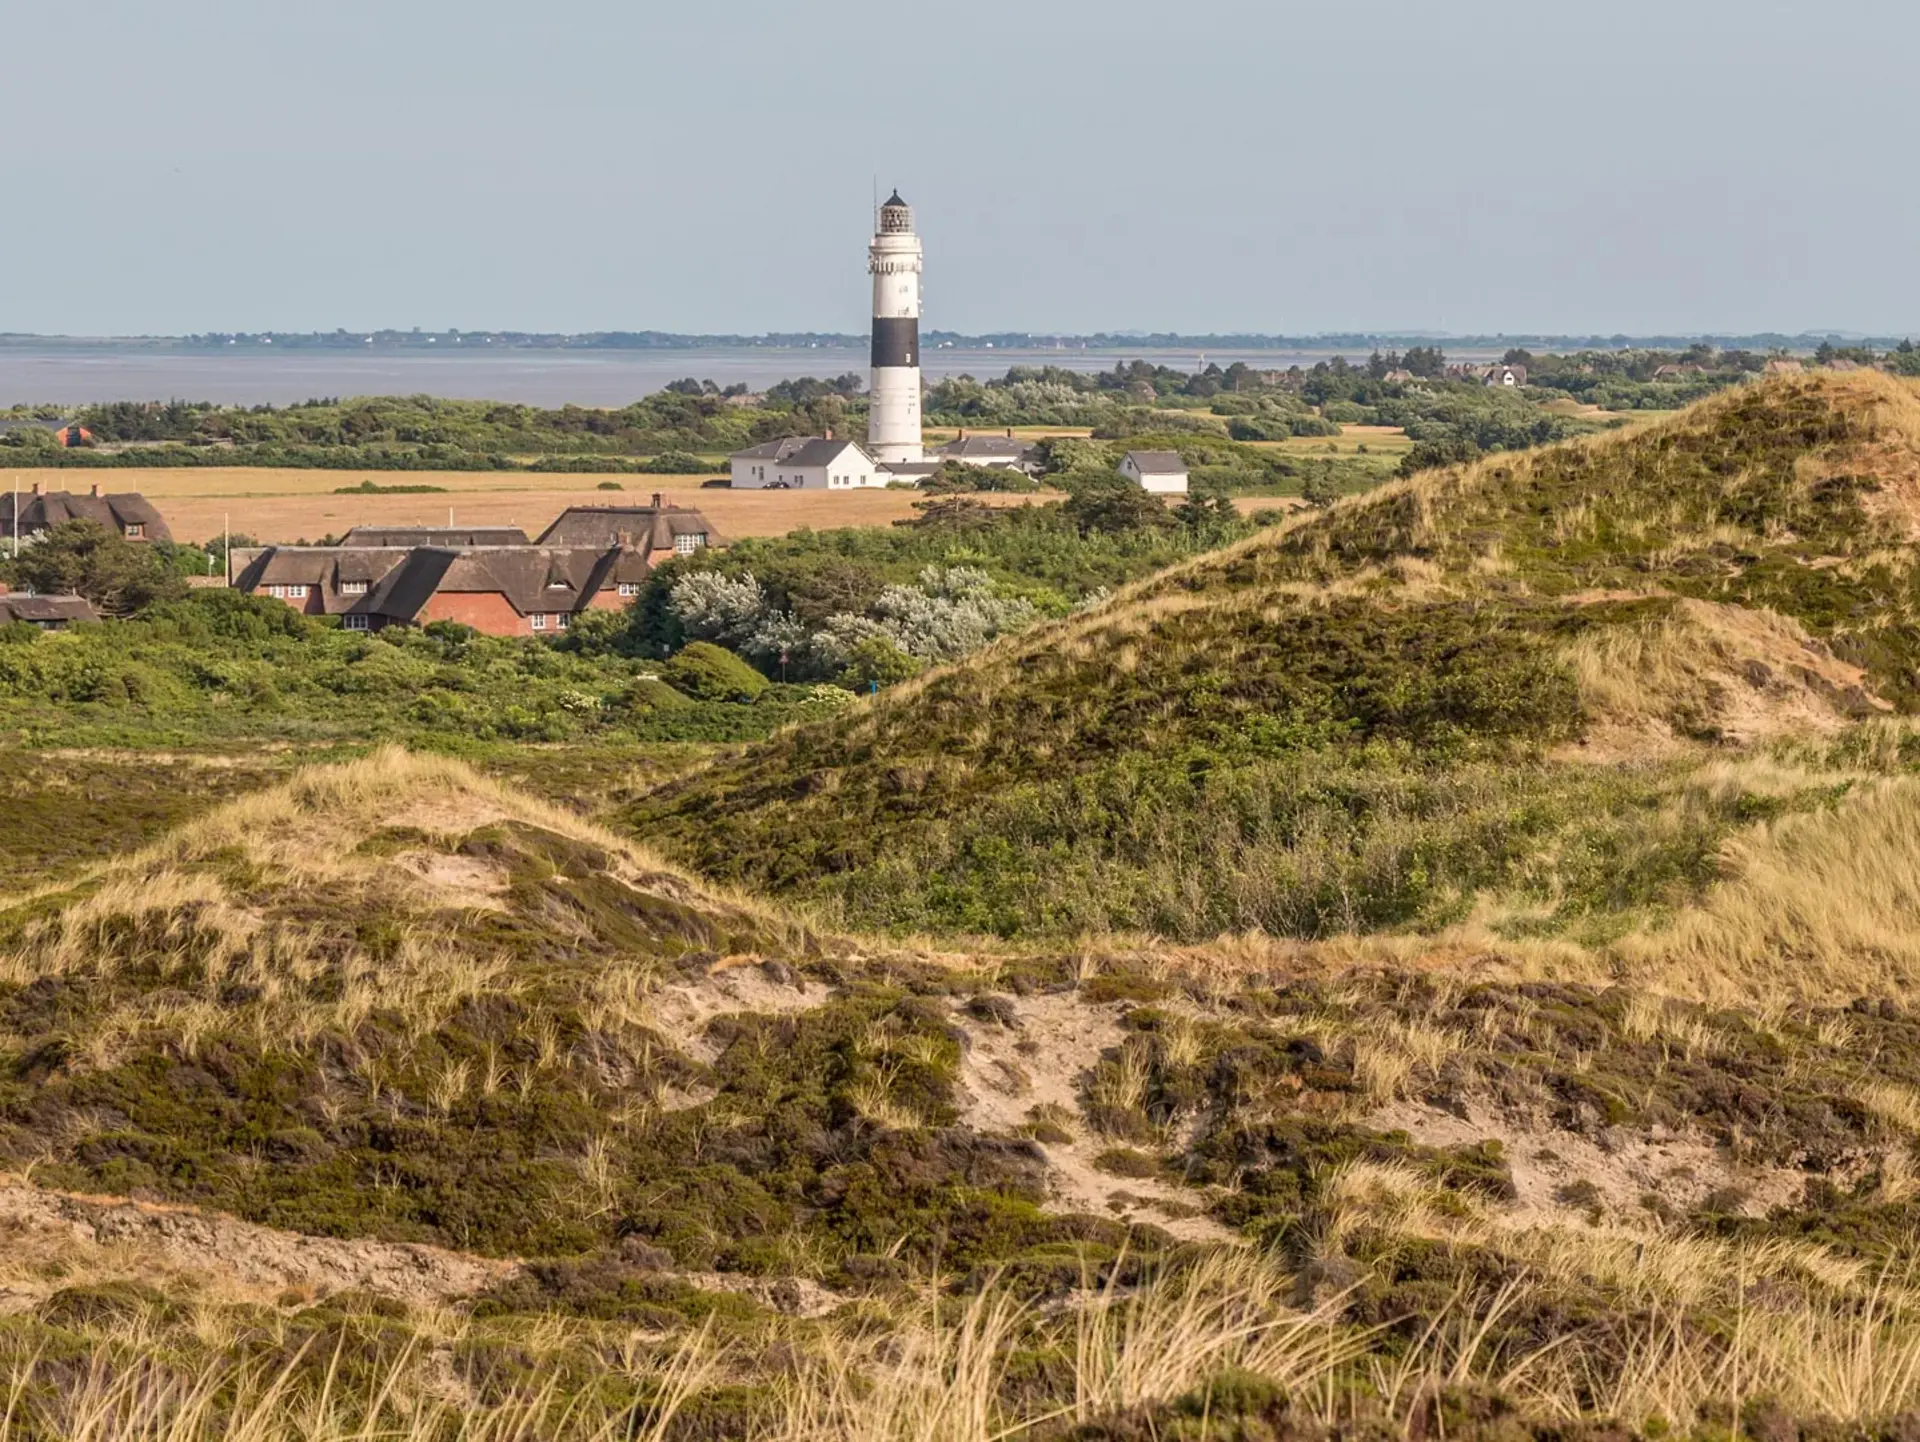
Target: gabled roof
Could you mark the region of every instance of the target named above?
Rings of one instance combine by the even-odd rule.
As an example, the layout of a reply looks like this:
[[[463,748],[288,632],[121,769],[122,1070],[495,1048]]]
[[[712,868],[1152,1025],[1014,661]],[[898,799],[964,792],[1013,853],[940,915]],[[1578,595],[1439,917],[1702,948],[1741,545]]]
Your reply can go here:
[[[318,589],[324,614],[341,614],[362,609],[367,592],[341,593],[345,584],[370,587],[401,565],[411,553],[411,547],[275,546],[249,555],[233,579],[234,588],[251,594],[273,585],[304,585]]]
[[[873,457],[854,441],[842,439],[808,438],[803,445],[781,459],[781,464],[808,468],[829,465],[838,460],[850,449],[859,453],[869,465],[875,464]]]
[[[171,533],[157,509],[139,493],[100,494],[83,494],[65,491],[17,495],[11,491],[0,492],[0,531],[10,535],[15,531],[15,502],[18,506],[18,527],[22,533],[51,528],[70,520],[89,520],[117,533],[133,525],[142,526],[146,539],[171,540]]]
[[[435,593],[494,593],[502,595],[518,614],[579,611],[595,594],[622,579],[639,580],[645,573],[645,557],[629,550],[534,546],[459,548],[417,547],[375,587],[356,609],[401,621],[414,621]]]
[[[811,437],[784,437],[761,443],[732,454],[730,460],[761,460],[782,461],[807,444]]]
[[[1127,451],[1126,458],[1141,475],[1185,474],[1188,468],[1177,452],[1167,451]]]
[[[1034,449],[1032,444],[1001,435],[985,434],[961,436],[941,447],[938,454],[949,457],[1016,458],[1024,456]]]
[[[579,506],[567,508],[542,534],[536,544],[544,546],[590,547],[602,550],[620,545],[624,536],[627,544],[643,551],[671,550],[678,535],[705,535],[707,546],[720,547],[726,542],[699,509],[661,503],[646,506]]]
[[[885,202],[883,202],[883,207],[904,207],[908,204],[901,197],[896,187]]]
[[[530,539],[523,529],[513,527],[355,526],[341,540],[341,546],[406,547],[429,545],[447,546],[510,545],[530,545]]]
[[[90,602],[79,595],[44,595],[0,594],[0,625],[15,622],[42,624],[97,620],[98,616]]]

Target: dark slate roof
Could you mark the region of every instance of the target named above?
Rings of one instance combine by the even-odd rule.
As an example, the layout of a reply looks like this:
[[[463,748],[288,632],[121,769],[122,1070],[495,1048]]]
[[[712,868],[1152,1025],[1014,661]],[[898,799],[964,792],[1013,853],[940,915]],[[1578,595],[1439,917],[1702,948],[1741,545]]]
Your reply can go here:
[[[1188,468],[1178,453],[1170,451],[1128,451],[1127,457],[1141,474],[1172,474],[1185,473]]]
[[[806,444],[811,437],[784,437],[779,439],[758,444],[733,454],[729,459],[740,460],[765,460],[782,461]]]
[[[38,624],[62,624],[73,621],[90,621],[98,619],[97,613],[85,598],[77,595],[40,595],[4,594],[0,597],[0,624],[23,622]]]
[[[520,615],[536,612],[572,612],[584,607],[595,594],[622,579],[640,579],[645,573],[645,555],[609,549],[533,546],[458,548],[417,547],[376,586],[356,609],[402,621],[413,621],[435,593],[500,593]]]
[[[781,459],[782,464],[798,467],[813,467],[829,465],[839,458],[849,449],[865,452],[853,441],[841,439],[808,438],[805,443]]]
[[[1017,459],[1025,456],[1035,448],[1031,444],[1001,435],[984,434],[959,437],[941,447],[938,454],[948,457],[1007,458]]]
[[[884,206],[889,208],[896,207],[905,207],[907,204],[900,195],[896,186],[888,200],[884,202]]]
[[[642,551],[671,550],[676,536],[705,534],[707,546],[722,547],[726,541],[698,509],[667,504],[643,506],[579,506],[567,508],[539,537],[537,544],[544,546],[590,547],[603,550],[617,546],[625,535],[630,545]]]
[[[134,523],[143,526],[146,540],[172,540],[171,532],[156,508],[138,493],[84,494],[64,491],[17,495],[9,490],[0,493],[0,534],[12,536],[15,532],[15,506],[17,498],[19,531],[22,535],[53,527],[71,520],[89,520],[118,533]]]
[[[518,527],[407,527],[357,526],[349,529],[340,545],[377,547],[526,545],[531,543],[527,534]]]

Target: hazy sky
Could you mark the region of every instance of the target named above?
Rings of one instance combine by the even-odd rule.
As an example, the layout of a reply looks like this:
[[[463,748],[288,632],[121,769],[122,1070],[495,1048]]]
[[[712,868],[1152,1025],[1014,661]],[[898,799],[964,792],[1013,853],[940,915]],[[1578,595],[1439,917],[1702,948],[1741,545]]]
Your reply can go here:
[[[0,331],[112,333],[391,326],[712,331],[865,328],[871,187],[897,185],[916,206],[928,253],[926,325],[953,329],[1318,331],[1375,328],[1471,331],[1920,330],[1920,110],[1911,93],[1920,11],[1910,0],[1620,0],[1529,5],[1337,0],[973,0],[969,3],[712,0],[43,0],[8,7],[0,135]]]

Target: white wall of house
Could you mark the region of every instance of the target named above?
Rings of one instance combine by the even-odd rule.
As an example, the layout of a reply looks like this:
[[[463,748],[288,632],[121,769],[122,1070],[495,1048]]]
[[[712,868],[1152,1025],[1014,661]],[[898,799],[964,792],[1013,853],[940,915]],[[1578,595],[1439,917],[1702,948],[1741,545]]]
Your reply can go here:
[[[849,446],[828,464],[813,466],[797,466],[790,461],[774,468],[778,478],[794,489],[843,490],[884,487],[892,477],[880,470],[872,459],[857,447]]]
[[[748,458],[737,456],[730,459],[730,476],[732,489],[765,488],[776,475],[776,463],[768,457]]]
[[[1134,463],[1132,456],[1128,454],[1121,462],[1118,469],[1122,476],[1140,486],[1149,493],[1183,495],[1188,494],[1189,478],[1187,471],[1171,472],[1151,472],[1143,474]]]

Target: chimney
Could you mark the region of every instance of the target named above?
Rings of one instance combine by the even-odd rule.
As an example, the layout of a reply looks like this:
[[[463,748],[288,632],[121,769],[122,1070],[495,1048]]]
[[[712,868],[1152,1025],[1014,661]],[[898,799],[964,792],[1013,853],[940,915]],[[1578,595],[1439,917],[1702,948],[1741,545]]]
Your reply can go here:
[[[31,494],[37,496],[41,494],[41,483],[37,480],[32,483],[31,490]]]
[[[100,497],[100,487],[98,483],[93,483],[90,488],[90,495],[95,498]]]
[[[651,502],[653,509],[658,510],[663,509],[663,493],[652,493]]]
[[[1010,440],[1014,439],[1013,427],[1008,427],[1006,431],[1006,437]]]
[[[834,439],[832,427],[826,427],[825,432],[824,439],[829,440]]]
[[[956,442],[963,442],[966,438],[966,433],[964,427],[959,427],[957,433]]]
[[[627,530],[619,530],[617,534],[617,544],[619,549],[628,550],[632,548],[632,533]]]

